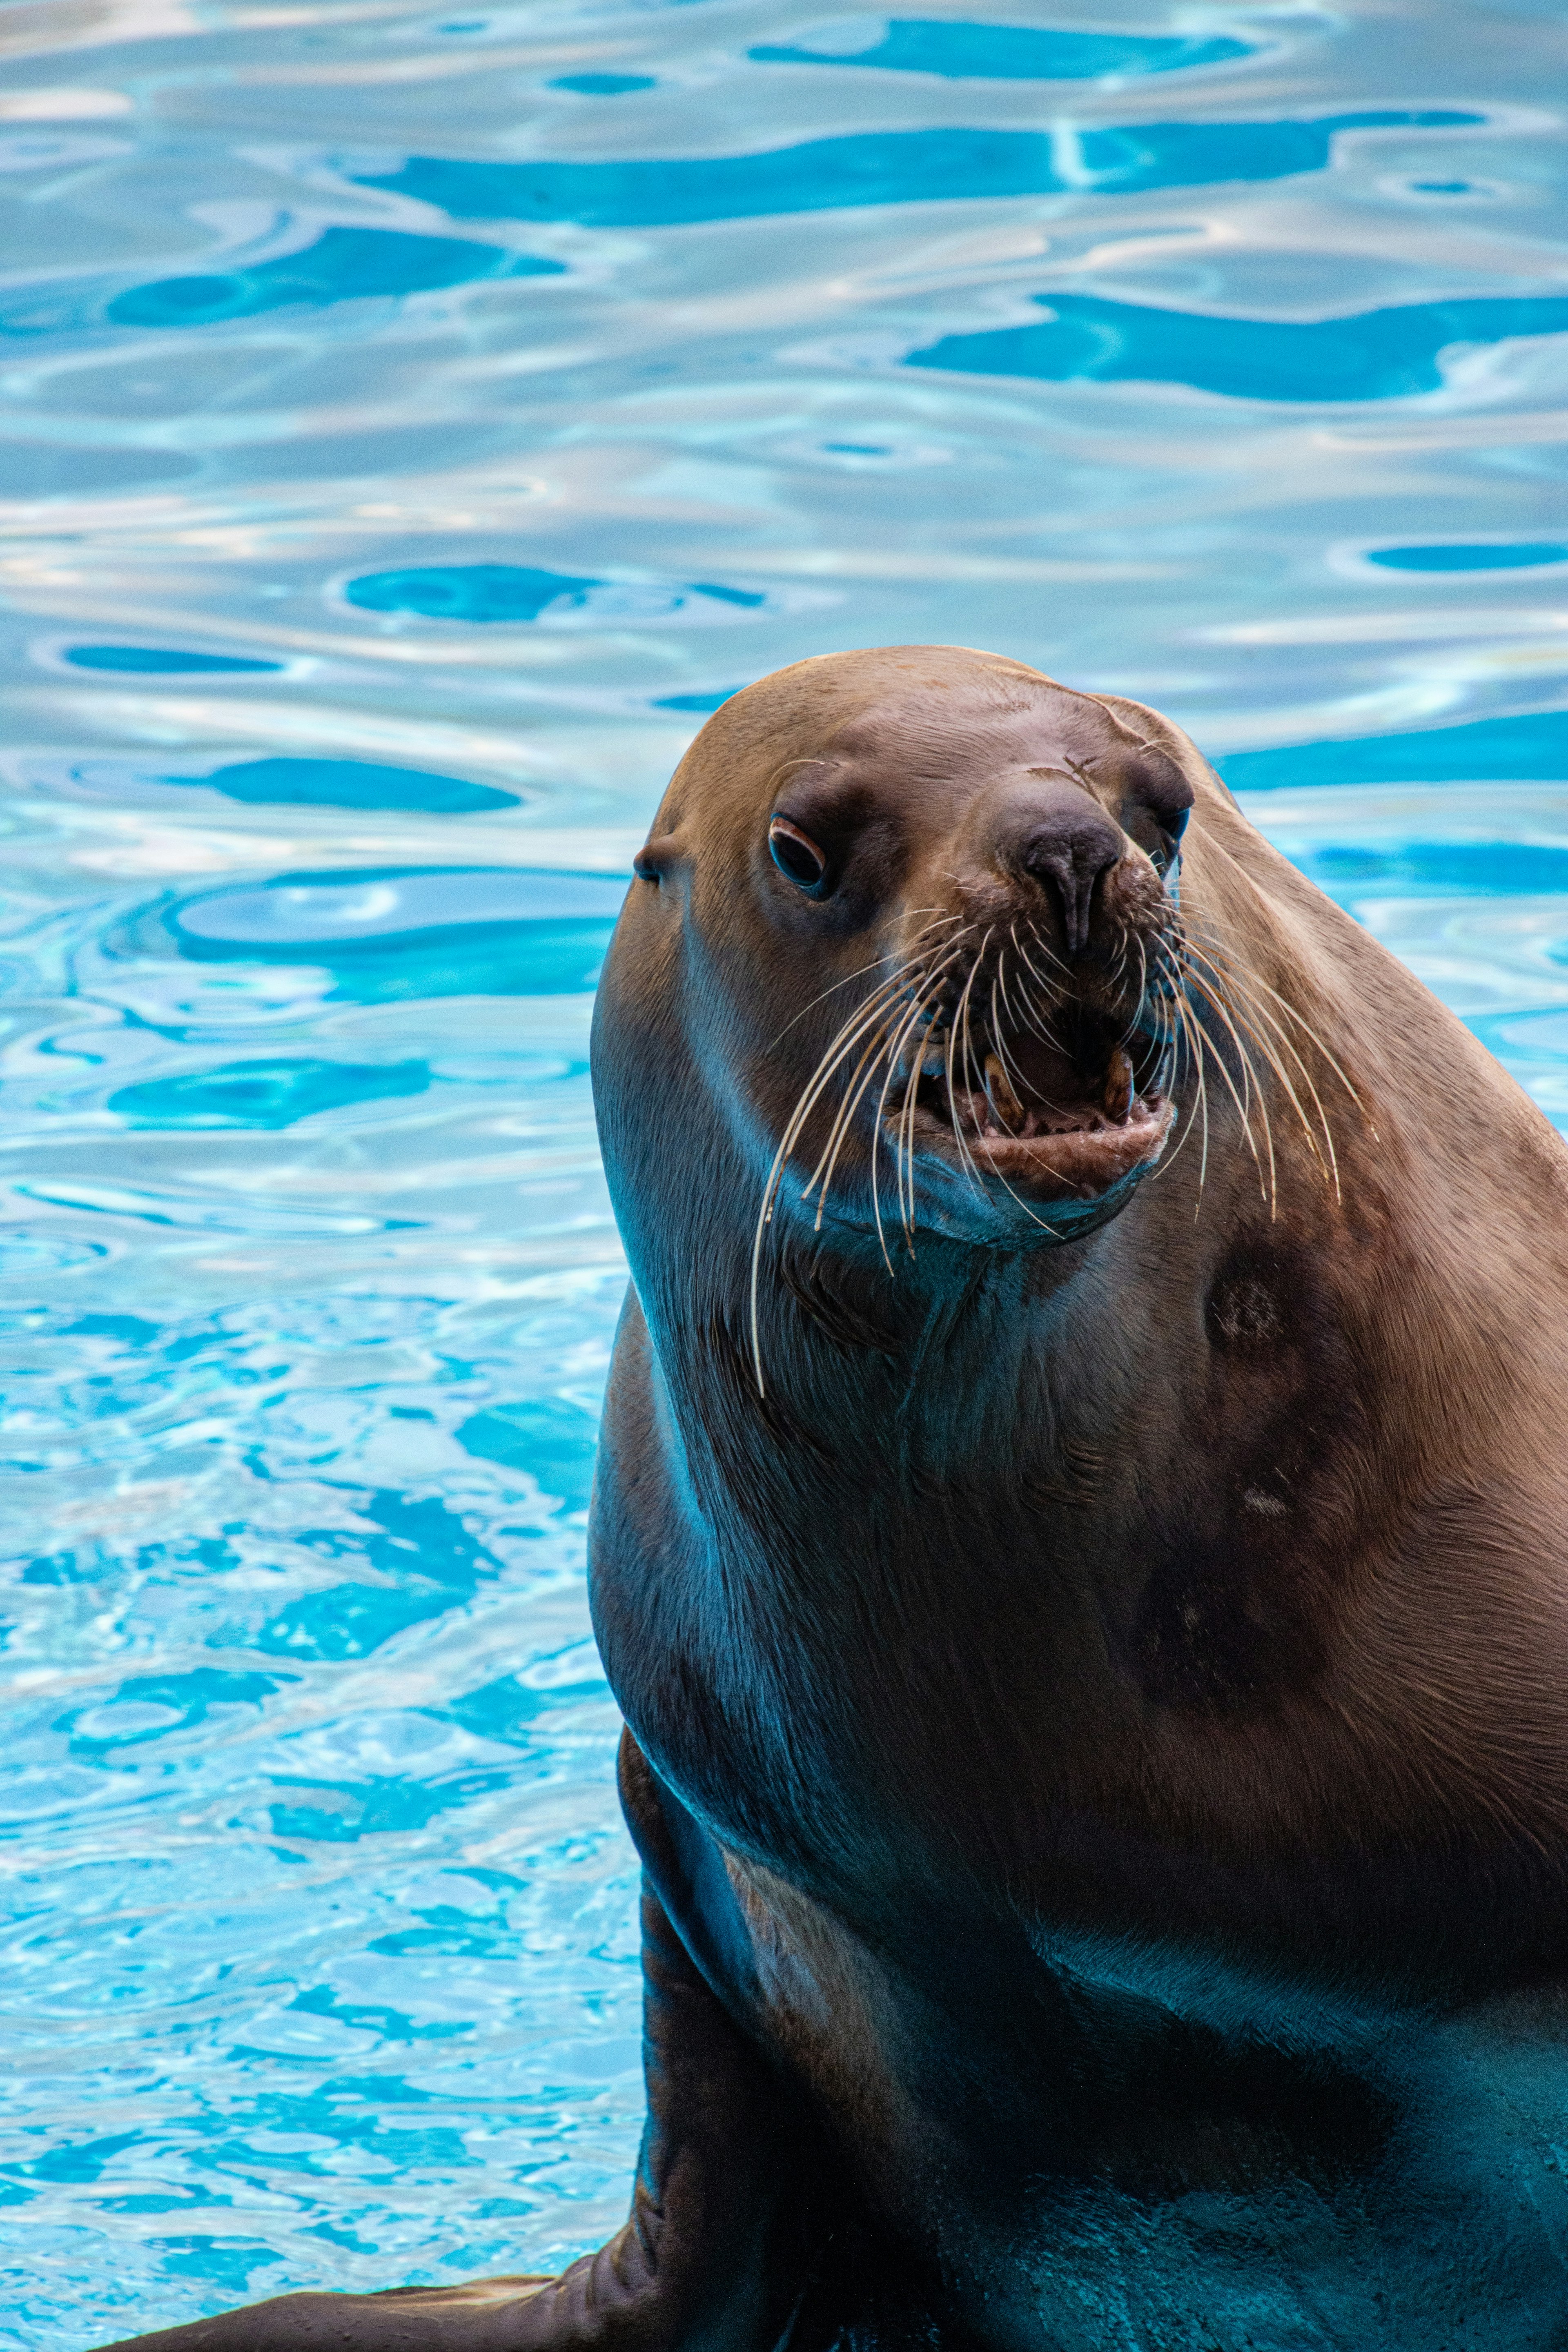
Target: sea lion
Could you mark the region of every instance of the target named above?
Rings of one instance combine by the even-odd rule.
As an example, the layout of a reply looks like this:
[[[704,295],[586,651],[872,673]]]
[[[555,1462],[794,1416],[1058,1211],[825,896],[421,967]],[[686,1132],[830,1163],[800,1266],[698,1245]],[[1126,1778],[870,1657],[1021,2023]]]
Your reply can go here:
[[[140,2340],[148,2348],[843,2352],[1543,2352],[1568,2338],[1568,1157],[1543,1118],[1453,1016],[1258,835],[1187,737],[1151,709],[963,648],[901,647],[805,661],[734,697],[706,725],[669,786],[619,922],[597,1004],[593,1066],[605,1158],[633,1274],[609,1385],[592,1517],[592,1606],[606,1671],[626,1717],[622,1795],[645,1864],[648,2127],[627,2228],[560,2278],[365,2298],[303,2294]]]

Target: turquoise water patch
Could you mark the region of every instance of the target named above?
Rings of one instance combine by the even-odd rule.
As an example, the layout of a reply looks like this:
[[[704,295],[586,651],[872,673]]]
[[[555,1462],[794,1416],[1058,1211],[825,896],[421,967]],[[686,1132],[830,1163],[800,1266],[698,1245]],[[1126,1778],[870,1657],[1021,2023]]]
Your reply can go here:
[[[257,1634],[254,1646],[268,1654],[336,1660],[365,1656],[409,1626],[442,1613],[458,1595],[467,1595],[501,1572],[501,1561],[441,1499],[385,1489],[357,1496],[353,1524],[346,1528],[302,1528],[296,1541],[322,1563],[349,1562],[362,1571],[356,1580],[334,1582],[294,1600]],[[405,1791],[410,1803],[426,1808],[449,1801],[418,1782]],[[398,1801],[395,1784],[387,1784],[382,1806]]]
[[[55,1727],[68,1738],[74,1752],[98,1756],[206,1724],[215,1710],[259,1707],[291,1678],[273,1674],[241,1672],[204,1665],[175,1674],[131,1675],[106,1696],[89,1706],[73,1708],[57,1719]]]
[[[1486,118],[1469,110],[1392,109],[1351,112],[1318,121],[1197,124],[1179,121],[1074,131],[1070,159],[1049,132],[943,127],[830,137],[755,153],[665,159],[479,161],[413,154],[394,171],[355,171],[356,181],[439,206],[454,218],[574,222],[585,226],[630,228],[920,202],[1015,197],[1092,190],[1110,194],[1275,179],[1324,169],[1336,134],[1351,130],[1451,128],[1481,123]]]
[[[472,814],[518,805],[519,794],[434,772],[345,759],[313,759],[277,756],[228,764],[200,775],[165,775],[164,782],[199,785],[245,803],[414,811],[447,814]]]
[[[585,73],[554,78],[549,87],[587,96],[616,96],[656,87],[655,78],[636,74]]]
[[[184,956],[198,961],[318,967],[331,973],[331,996],[364,1003],[458,994],[552,995],[580,992],[591,988],[626,891],[622,879],[513,869],[379,869],[291,877],[285,881],[199,893],[169,908],[159,919]]]
[[[144,1345],[157,1339],[161,1326],[142,1318],[124,1315],[90,1314],[78,1318],[66,1327],[67,1333],[73,1336],[110,1338],[128,1346]]]
[[[369,574],[350,581],[343,593],[349,603],[363,609],[384,613],[412,613],[425,617],[460,622],[530,622],[550,610],[580,607],[587,592],[602,584],[597,581],[532,567],[492,564],[418,567]]]
[[[1488,719],[1402,733],[1342,739],[1237,751],[1217,758],[1214,765],[1234,791],[1258,791],[1327,784],[1428,782],[1492,779],[1568,781],[1568,709]]]
[[[739,686],[722,689],[679,694],[655,698],[653,707],[675,711],[707,715],[715,710],[740,690]]]
[[[1169,310],[1064,291],[1036,297],[1048,317],[1037,323],[948,336],[906,354],[910,367],[1058,382],[1163,382],[1231,398],[1300,403],[1390,399],[1436,391],[1443,383],[1438,356],[1453,346],[1498,343],[1508,338],[1556,335],[1568,330],[1568,296],[1478,298],[1394,307],[1320,320],[1272,320]]]
[[[331,226],[304,249],[226,271],[175,276],[128,289],[109,303],[108,317],[115,324],[142,328],[198,327],[292,307],[319,308],[344,300],[424,293],[485,279],[563,274],[561,262],[464,240],[364,227]]]
[[[64,657],[72,667],[110,673],[160,675],[164,674],[247,673],[279,672],[284,666],[279,662],[258,658],[123,645],[100,645],[68,646]]]
[[[1385,846],[1329,845],[1298,857],[1302,869],[1331,896],[1394,893],[1402,898],[1499,898],[1568,895],[1568,847],[1548,844],[1522,844],[1505,840],[1467,839],[1461,842],[1414,841]]]
[[[537,1752],[549,1730],[549,1717],[557,1711],[591,1704],[597,1694],[598,1677],[595,1655],[583,1647],[577,1653],[583,1671],[571,1680],[553,1681],[543,1688],[532,1687],[509,1674],[448,1702],[443,1713],[483,1738]]]
[[[1193,37],[1084,32],[1066,28],[959,22],[953,20],[842,18],[792,45],[758,44],[746,53],[754,61],[879,68],[954,79],[1076,79],[1107,75],[1141,76],[1225,64],[1253,53],[1249,45],[1225,36]]]
[[[456,1432],[458,1443],[472,1455],[531,1474],[542,1489],[572,1509],[587,1503],[596,1435],[595,1416],[567,1401],[551,1398],[494,1406],[463,1423]]]
[[[293,1842],[338,1843],[403,1835],[427,1828],[444,1813],[463,1809],[481,1794],[506,1788],[506,1768],[466,1771],[442,1783],[418,1782],[395,1773],[356,1781],[301,1784],[295,1799],[275,1801],[268,1807],[274,1835]],[[384,2012],[398,2019],[398,2030],[390,2037],[401,2042],[428,2037],[443,2038],[462,2026],[440,2022],[416,2029],[400,2011]],[[314,2015],[323,2014],[321,2005],[297,1999],[290,2006]],[[363,2022],[350,2011],[337,2011],[349,2023]],[[441,2150],[441,2158],[449,2162],[455,2151]],[[280,1777],[277,1787],[287,1790],[289,1783]]]
[[[132,1126],[162,1129],[250,1129],[274,1131],[310,1118],[374,1101],[401,1098],[426,1092],[432,1081],[427,1063],[419,1060],[393,1065],[353,1065],[302,1056],[296,1059],[260,1059],[140,1082],[118,1089],[109,1097],[108,1108]]]
[[[486,564],[426,567],[366,575],[351,581],[343,591],[347,602],[364,609],[385,613],[411,613],[431,619],[483,624],[519,624],[578,613],[639,623],[691,616],[702,608],[731,608],[733,615],[763,610],[769,601],[765,593],[710,582],[665,588],[584,578],[526,566]]]
[[[1380,567],[1407,572],[1464,572],[1526,569],[1568,562],[1568,541],[1524,541],[1412,545],[1367,551],[1367,561]]]

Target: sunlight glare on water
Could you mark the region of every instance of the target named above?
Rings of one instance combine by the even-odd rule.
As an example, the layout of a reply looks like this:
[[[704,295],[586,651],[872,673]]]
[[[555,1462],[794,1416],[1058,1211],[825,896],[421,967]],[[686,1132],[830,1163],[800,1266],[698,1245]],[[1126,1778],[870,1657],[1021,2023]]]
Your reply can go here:
[[[1,1823],[8,2061],[0,2105],[0,2347],[79,2348],[294,2284],[369,2287],[557,2264],[619,2221],[640,2116],[633,1862],[613,1801],[616,1717],[588,1634],[582,1554],[594,1425],[625,1272],[595,1159],[585,1063],[591,992],[635,845],[700,715],[749,678],[832,646],[958,639],[1163,706],[1196,734],[1270,835],[1449,1001],[1556,1118],[1568,1122],[1568,257],[1560,110],[1568,36],[1556,5],[1103,0],[836,16],[790,2],[14,0],[0,8],[0,645],[8,712],[0,760],[0,1301],[7,1518]]]

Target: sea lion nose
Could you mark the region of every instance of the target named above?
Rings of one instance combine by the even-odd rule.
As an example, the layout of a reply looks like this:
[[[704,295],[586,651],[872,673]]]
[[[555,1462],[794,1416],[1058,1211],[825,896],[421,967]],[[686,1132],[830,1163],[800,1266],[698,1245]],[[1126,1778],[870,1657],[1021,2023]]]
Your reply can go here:
[[[1008,813],[1005,841],[998,844],[1003,864],[1054,890],[1059,901],[1065,943],[1069,955],[1078,956],[1087,944],[1093,891],[1100,876],[1119,862],[1124,843],[1117,826],[1084,789],[1065,782],[1039,783],[1022,806],[1016,800]]]

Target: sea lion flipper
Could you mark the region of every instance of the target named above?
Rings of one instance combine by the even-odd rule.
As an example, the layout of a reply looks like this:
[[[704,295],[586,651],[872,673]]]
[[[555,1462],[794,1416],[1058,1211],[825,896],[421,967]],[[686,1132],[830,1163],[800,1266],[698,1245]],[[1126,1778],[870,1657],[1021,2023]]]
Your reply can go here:
[[[406,2289],[364,2296],[306,2292],[119,2343],[104,2352],[774,2352],[809,2268],[797,2186],[803,2172],[792,2103],[700,1974],[647,1880],[643,1893],[644,2055],[647,2113],[628,2221],[606,2244],[553,2278],[500,2277],[447,2289]]]

